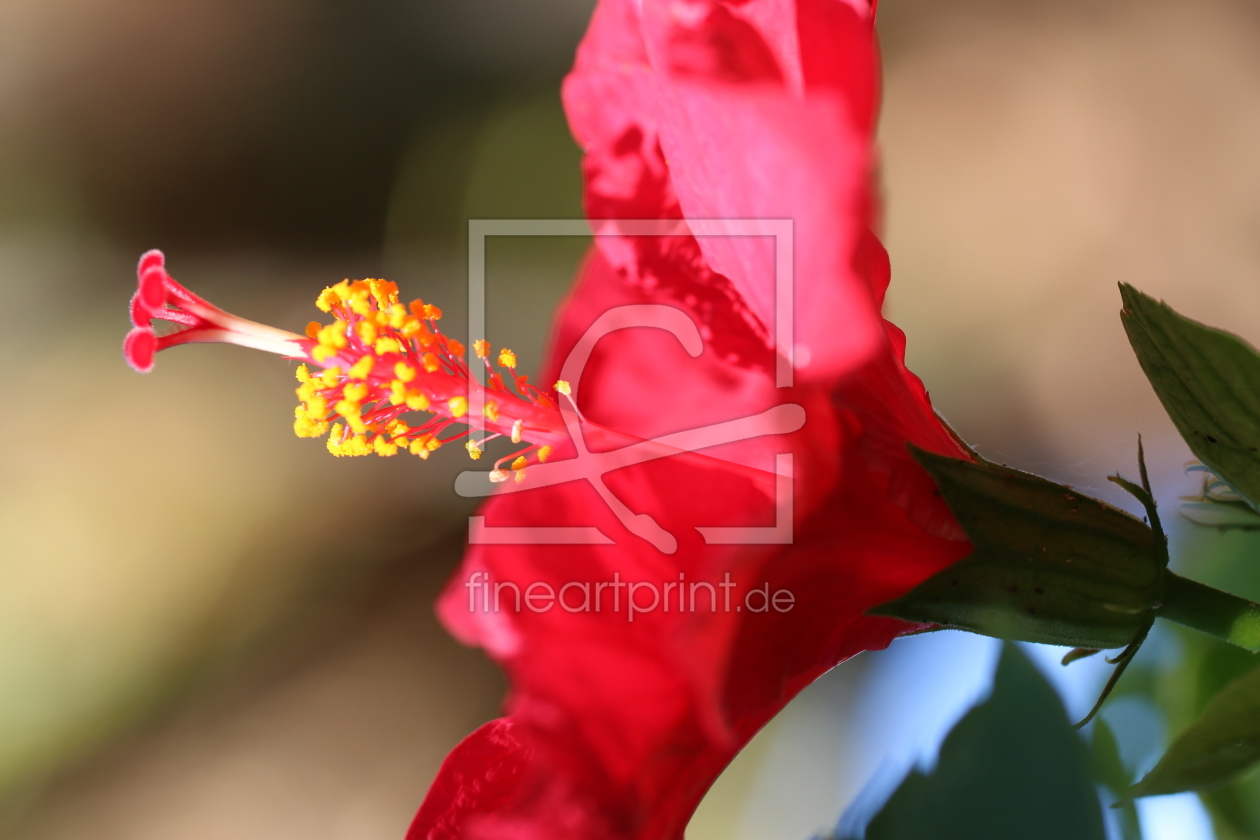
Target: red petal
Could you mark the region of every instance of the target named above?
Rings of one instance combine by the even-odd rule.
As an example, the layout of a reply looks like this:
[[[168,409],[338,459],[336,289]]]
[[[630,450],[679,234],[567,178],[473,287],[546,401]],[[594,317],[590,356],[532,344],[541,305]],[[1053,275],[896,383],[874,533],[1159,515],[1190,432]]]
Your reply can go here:
[[[678,538],[678,552],[668,556],[627,532],[588,484],[568,484],[496,497],[481,511],[490,526],[594,525],[618,544],[590,546],[475,545],[439,605],[443,620],[462,641],[483,645],[508,671],[514,687],[509,709],[532,743],[547,744],[524,785],[535,792],[515,805],[493,807],[495,818],[538,831],[521,837],[566,837],[573,824],[586,826],[577,838],[677,838],[711,782],[740,747],[800,690],[829,667],[861,650],[884,646],[907,626],[863,616],[866,609],[902,593],[970,549],[938,526],[953,520],[905,449],[906,440],[958,453],[897,358],[899,347],[886,341],[877,364],[833,395],[817,388],[775,389],[763,374],[682,352],[673,337],[658,330],[630,329],[603,338],[577,390],[587,415],[634,434],[653,435],[753,413],[779,399],[805,404],[808,424],[796,435],[729,444],[751,463],[769,466],[775,451],[795,454],[796,535],[792,546],[706,545],[695,526],[767,524],[775,515],[766,496],[738,476],[667,459],[607,474],[607,485],[637,513],[647,513]],[[719,583],[729,574],[736,605],[754,588],[791,591],[796,600],[790,612],[708,609],[707,591],[699,589],[699,610],[646,610],[630,622],[626,611],[584,609],[583,588],[615,580],[655,583],[658,590],[681,574],[687,582]],[[551,371],[576,339],[608,307],[651,299],[616,282],[608,264],[598,255],[591,260],[556,329]],[[548,585],[554,593],[571,585],[568,604],[534,612],[506,586]],[[503,587],[497,607],[485,612],[482,592],[469,585],[478,571]],[[435,789],[425,808],[441,808],[449,793]],[[641,606],[651,602],[647,589],[639,591]]]

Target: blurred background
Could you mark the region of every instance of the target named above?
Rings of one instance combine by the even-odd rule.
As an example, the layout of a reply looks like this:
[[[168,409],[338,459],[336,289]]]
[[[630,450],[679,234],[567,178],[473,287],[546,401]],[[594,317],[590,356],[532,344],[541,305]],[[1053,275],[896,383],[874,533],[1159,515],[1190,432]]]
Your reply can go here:
[[[386,276],[462,321],[467,218],[580,216],[579,156],[565,128],[557,90],[593,4],[587,0],[0,0],[0,347],[12,373],[0,434],[0,838],[369,840],[401,837],[442,757],[464,734],[496,713],[504,682],[482,655],[450,641],[431,614],[434,597],[460,555],[467,506],[449,488],[461,458],[332,460],[317,441],[292,437],[292,369],[231,347],[164,353],[150,377],[135,376],[119,357],[137,255],[160,246],[180,281],[241,316],[300,330],[319,289],[344,277]],[[1048,475],[1128,507],[1104,476],[1135,471],[1136,432],[1144,434],[1159,497],[1166,506],[1197,488],[1182,468],[1190,457],[1143,379],[1119,326],[1117,280],[1128,281],[1198,319],[1260,341],[1260,7],[1249,1],[883,0],[880,17],[887,72],[881,140],[894,280],[888,312],[909,333],[909,359],[945,415],[990,458]],[[805,838],[933,752],[942,734],[985,689],[995,652],[987,641],[940,633],[846,663],[796,701],[731,768],[694,820],[689,838]],[[1143,651],[1107,714],[1134,765],[1147,767],[1212,692],[1253,658],[1168,629]],[[537,367],[550,312],[571,279],[583,243],[499,240],[489,251],[489,337],[518,351],[524,371]],[[1255,537],[1180,528],[1179,553],[1193,576],[1260,599]],[[1260,836],[1260,789],[1253,778],[1215,795],[1219,837]],[[1148,837],[1212,837],[1197,798],[1143,806]],[[1088,662],[1055,677],[1073,715],[1087,708],[1102,673]]]

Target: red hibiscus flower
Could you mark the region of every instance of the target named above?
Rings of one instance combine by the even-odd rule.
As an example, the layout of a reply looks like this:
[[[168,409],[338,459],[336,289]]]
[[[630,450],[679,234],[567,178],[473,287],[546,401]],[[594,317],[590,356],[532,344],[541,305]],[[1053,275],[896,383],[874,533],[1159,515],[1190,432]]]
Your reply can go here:
[[[596,481],[514,485],[485,504],[483,527],[438,608],[447,625],[462,641],[483,646],[511,676],[507,715],[472,734],[450,754],[408,834],[410,840],[679,839],[700,798],[732,757],[795,693],[837,663],[914,628],[863,614],[965,555],[970,548],[906,444],[964,458],[965,452],[936,418],[920,382],[903,367],[903,335],[879,316],[889,271],[886,254],[873,235],[872,136],[878,79],[872,8],[860,0],[601,0],[563,93],[573,130],[585,151],[587,211],[591,219],[685,219],[700,236],[601,235],[557,321],[544,382],[558,378],[575,346],[590,357],[567,385],[587,428],[613,431],[589,442],[592,452],[614,449],[611,437],[700,441],[705,457],[659,457],[606,472]],[[625,328],[589,342],[605,314],[631,305],[684,311],[701,342],[695,347],[682,329]],[[777,239],[740,235],[731,220],[791,220],[791,264],[786,298]],[[581,544],[489,537],[515,527],[597,529],[600,540]],[[804,423],[721,438],[688,432],[729,426],[789,407]]]

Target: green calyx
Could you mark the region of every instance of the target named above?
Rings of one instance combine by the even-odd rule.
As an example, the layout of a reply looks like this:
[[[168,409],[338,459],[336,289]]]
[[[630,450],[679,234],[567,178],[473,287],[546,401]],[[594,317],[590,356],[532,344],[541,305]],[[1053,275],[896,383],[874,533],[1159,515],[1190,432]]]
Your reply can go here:
[[[944,498],[974,545],[973,553],[900,598],[877,608],[871,613],[970,631],[1005,639],[1091,649],[1125,648],[1146,630],[1161,600],[1161,586],[1166,559],[1162,536],[1130,514],[1046,479],[983,460],[972,462],[942,456],[912,447],[912,454],[935,479]]]

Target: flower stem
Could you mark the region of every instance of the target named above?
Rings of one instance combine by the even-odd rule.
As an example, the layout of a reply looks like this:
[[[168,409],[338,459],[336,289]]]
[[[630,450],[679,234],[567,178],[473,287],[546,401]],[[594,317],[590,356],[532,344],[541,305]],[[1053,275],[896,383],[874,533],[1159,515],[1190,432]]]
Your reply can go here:
[[[1163,604],[1157,611],[1158,616],[1211,635],[1252,651],[1260,651],[1260,604],[1168,572],[1165,580]]]

